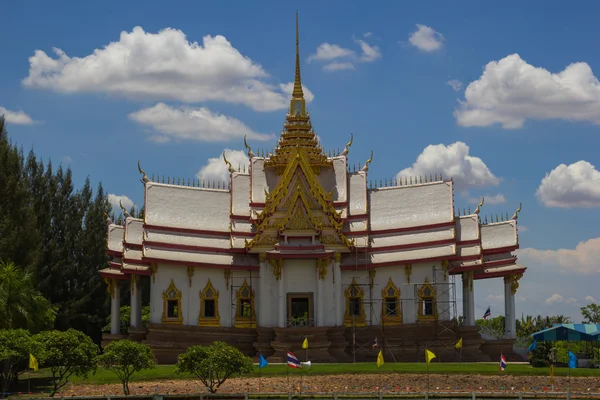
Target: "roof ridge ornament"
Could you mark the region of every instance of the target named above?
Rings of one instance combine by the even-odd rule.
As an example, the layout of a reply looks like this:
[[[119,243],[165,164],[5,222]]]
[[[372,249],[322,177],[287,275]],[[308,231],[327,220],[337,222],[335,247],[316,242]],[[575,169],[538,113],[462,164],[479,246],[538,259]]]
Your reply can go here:
[[[119,202],[119,204],[125,218],[133,217],[131,215],[126,209],[123,205],[122,203],[122,199],[120,199]]]
[[[244,143],[245,147],[248,151],[247,153],[249,158],[253,158],[256,157],[255,153],[253,152],[251,148],[247,143],[246,135],[244,135]]]
[[[146,173],[141,167],[140,160],[138,160],[138,169],[139,173],[143,175],[141,181],[144,184],[148,182],[149,180]]]
[[[298,15],[298,11],[296,11],[296,57],[295,74],[295,78],[292,97],[297,98],[304,98],[302,86],[301,81],[300,64],[299,43],[299,30]]]
[[[366,161],[364,166],[361,168],[361,172],[368,172],[369,166],[369,165],[372,161],[373,157],[373,150],[371,150],[370,158]]]
[[[517,220],[518,219],[518,215],[521,211],[522,207],[522,202],[520,202],[519,208],[516,210],[511,219],[513,220]]]
[[[235,170],[232,166],[232,164],[226,159],[225,150],[223,153],[223,157],[224,161],[228,168],[228,172],[231,174],[235,172]]]
[[[480,212],[481,208],[484,204],[484,199],[483,195],[481,201],[478,205],[475,211],[474,210],[474,214],[477,214],[477,216]]]
[[[342,153],[343,156],[347,156],[347,155],[349,152],[349,148],[353,143],[353,133],[351,133],[351,137],[349,142],[346,145]]]

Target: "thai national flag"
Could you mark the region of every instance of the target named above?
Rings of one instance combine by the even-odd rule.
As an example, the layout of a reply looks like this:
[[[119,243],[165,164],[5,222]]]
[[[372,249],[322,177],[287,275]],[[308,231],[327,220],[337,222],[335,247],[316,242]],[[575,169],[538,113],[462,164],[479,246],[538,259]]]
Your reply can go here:
[[[500,370],[502,373],[505,369],[507,365],[507,363],[506,359],[503,354],[501,354],[500,363]]]
[[[287,354],[287,365],[292,368],[302,368],[301,364],[300,363],[297,358],[292,352],[288,351]]]
[[[377,337],[376,339],[375,337],[374,342],[372,346],[372,349],[374,349],[378,347]]]
[[[491,312],[490,307],[489,305],[483,316],[483,318],[484,320],[491,316]]]

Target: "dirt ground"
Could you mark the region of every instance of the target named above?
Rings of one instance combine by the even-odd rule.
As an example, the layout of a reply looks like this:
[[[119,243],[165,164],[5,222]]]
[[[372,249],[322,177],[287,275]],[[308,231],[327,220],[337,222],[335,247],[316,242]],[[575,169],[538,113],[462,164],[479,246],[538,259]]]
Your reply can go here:
[[[383,374],[353,374],[304,376],[302,382],[302,392],[379,392],[425,392],[427,387],[427,376],[411,374]],[[532,392],[552,391],[549,377],[533,377],[504,375],[492,376],[481,375],[431,374],[429,378],[430,392],[517,392],[521,391]],[[159,380],[146,382],[135,382],[130,384],[131,395],[155,394],[188,394],[208,392],[200,382],[189,380]],[[258,378],[236,378],[226,381],[220,389],[219,393],[268,392],[288,392],[288,382],[286,377],[261,378],[260,387]],[[62,396],[101,395],[122,395],[122,389],[120,384],[109,385],[68,385],[62,392]],[[600,394],[600,379],[596,377],[571,378],[571,392]],[[555,377],[555,391],[565,391],[569,385],[567,377]],[[289,386],[291,391],[300,392],[300,375],[290,375]]]

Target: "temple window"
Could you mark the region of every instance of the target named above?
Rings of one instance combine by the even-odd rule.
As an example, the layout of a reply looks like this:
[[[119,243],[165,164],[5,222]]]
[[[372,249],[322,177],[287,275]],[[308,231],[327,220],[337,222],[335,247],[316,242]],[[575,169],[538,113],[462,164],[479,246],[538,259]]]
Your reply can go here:
[[[346,309],[344,322],[346,326],[366,326],[364,307],[364,291],[356,282],[354,278],[351,284],[345,291],[346,303]]]
[[[237,307],[234,326],[240,328],[256,328],[256,318],[254,306],[254,292],[245,279],[242,285],[236,293]]]
[[[220,320],[218,306],[219,291],[215,289],[209,279],[204,289],[200,293],[200,314],[198,320],[198,326],[220,326]]]
[[[425,283],[419,288],[418,295],[419,306],[418,313],[418,320],[433,320],[437,319],[437,305],[436,296],[437,294],[435,289],[429,282],[426,277]]]
[[[397,325],[402,323],[402,313],[400,297],[400,290],[395,285],[390,277],[388,283],[381,293],[382,297],[382,324],[387,325]]]
[[[183,321],[181,305],[182,293],[175,285],[173,279],[168,288],[163,293],[163,309],[162,322],[166,324],[182,324]]]

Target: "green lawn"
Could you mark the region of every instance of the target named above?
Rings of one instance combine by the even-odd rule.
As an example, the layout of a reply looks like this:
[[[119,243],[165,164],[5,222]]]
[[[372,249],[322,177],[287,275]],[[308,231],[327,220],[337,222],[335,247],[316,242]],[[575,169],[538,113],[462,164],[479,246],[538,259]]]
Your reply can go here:
[[[429,372],[433,374],[500,374],[498,364],[494,363],[434,363],[430,364]],[[355,364],[315,364],[305,373],[309,375],[317,375],[351,373],[374,373],[378,371],[375,363],[357,363]],[[141,372],[133,376],[132,381],[143,381],[163,379],[189,379],[190,375],[178,375],[174,373],[174,366],[168,365],[160,365],[154,369]],[[426,363],[386,363],[381,367],[382,373],[426,373]],[[503,375],[536,376],[548,376],[548,368],[534,368],[527,364],[509,364]],[[72,383],[96,384],[118,383],[116,376],[109,370],[99,369],[97,373],[85,380],[73,378]],[[280,364],[274,365],[272,364],[261,370],[262,376],[285,376],[290,368],[286,365]],[[600,379],[600,369],[571,369],[571,376],[596,376]],[[566,376],[569,368],[555,368],[555,376]],[[41,378],[48,375],[43,369],[32,375]],[[299,374],[299,370],[290,370],[290,374]],[[258,376],[258,370],[256,366],[254,376]]]

